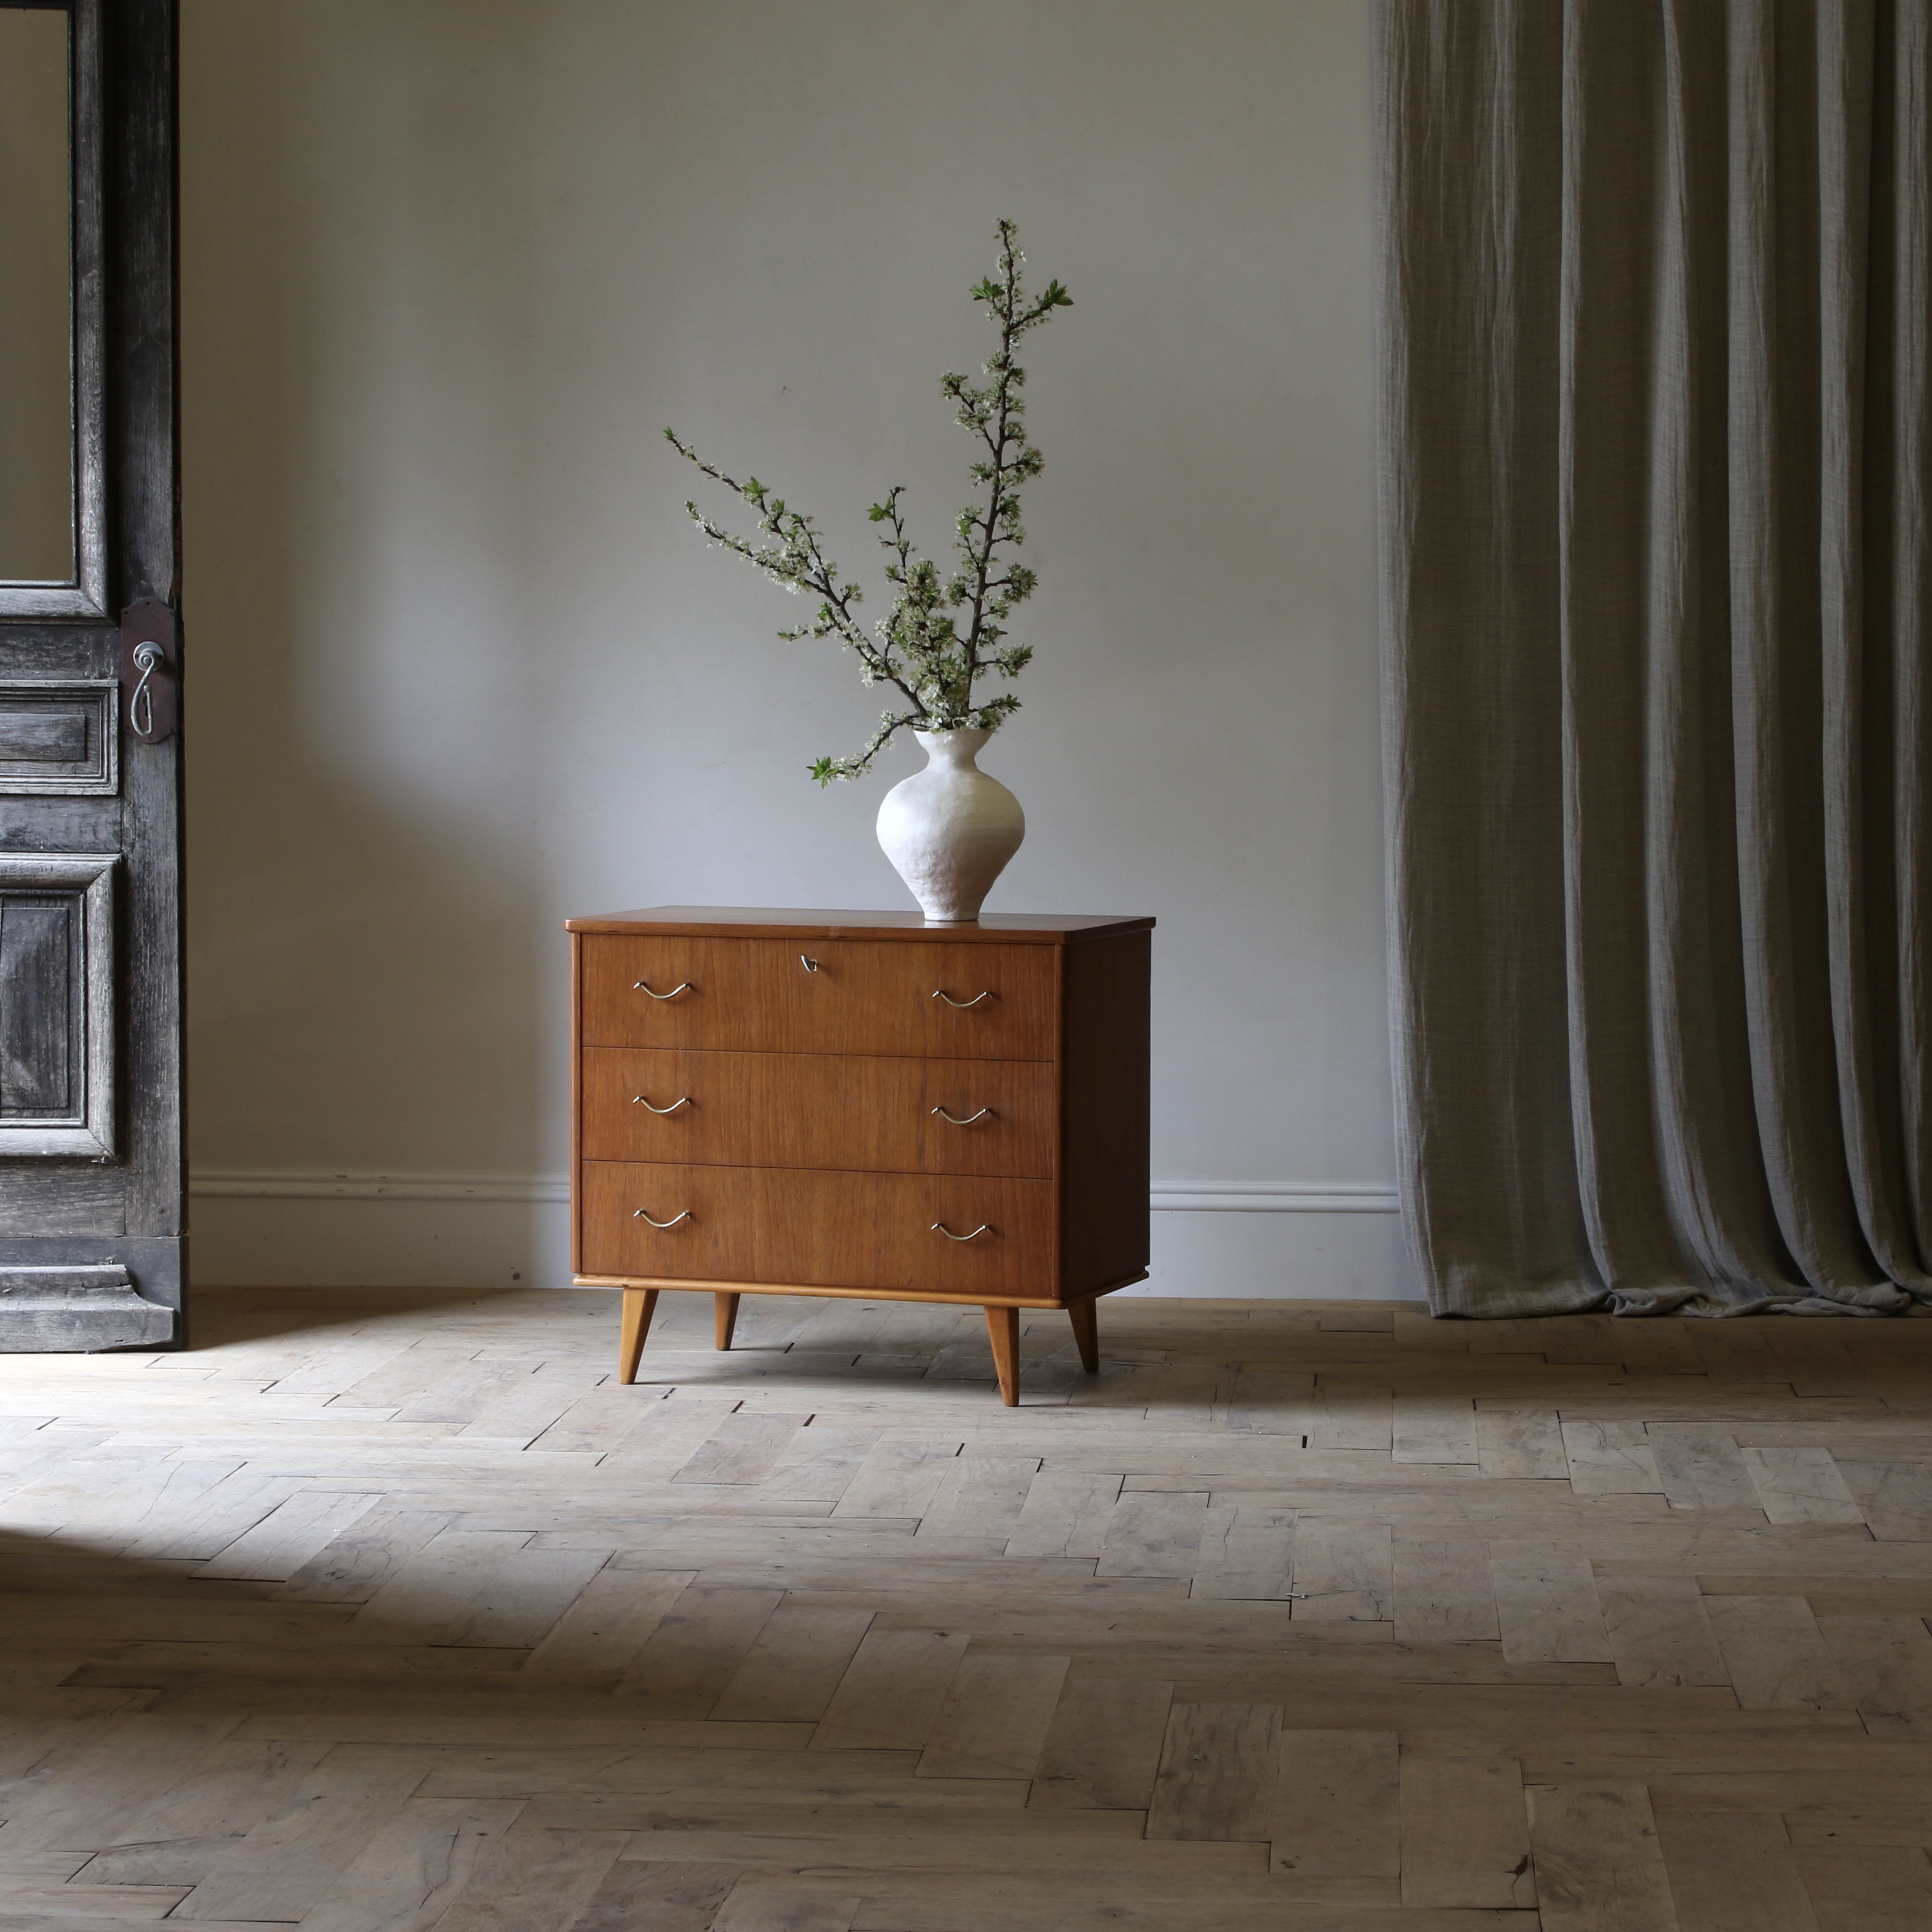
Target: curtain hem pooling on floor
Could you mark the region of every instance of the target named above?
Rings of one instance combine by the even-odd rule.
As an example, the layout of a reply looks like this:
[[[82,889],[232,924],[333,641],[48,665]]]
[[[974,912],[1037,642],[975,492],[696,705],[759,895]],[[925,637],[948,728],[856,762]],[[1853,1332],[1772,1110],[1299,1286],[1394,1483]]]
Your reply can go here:
[[[1928,822],[1928,0],[1383,0],[1378,20],[1384,232],[1382,544],[1393,1021],[1402,1214],[1416,1268],[1437,1314],[1900,1312],[1932,1298],[1932,1132],[1927,1083],[1932,830]]]

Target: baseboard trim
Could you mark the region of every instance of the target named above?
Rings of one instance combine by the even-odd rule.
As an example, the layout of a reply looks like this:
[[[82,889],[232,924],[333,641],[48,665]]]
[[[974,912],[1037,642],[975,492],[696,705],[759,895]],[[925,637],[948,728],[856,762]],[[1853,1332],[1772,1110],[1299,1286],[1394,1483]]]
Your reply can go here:
[[[320,1174],[210,1166],[194,1171],[187,1191],[204,1200],[256,1200],[266,1202],[568,1202],[571,1182],[562,1174]],[[1148,1204],[1156,1214],[1396,1214],[1395,1189],[1371,1180],[1155,1180]]]
[[[431,1173],[361,1174],[194,1168],[190,1172],[190,1196],[208,1198],[370,1201],[378,1200],[567,1204],[570,1195],[567,1176],[470,1175]]]
[[[1275,1183],[1156,1182],[1152,1186],[1150,1205],[1156,1212],[1204,1213],[1396,1214],[1400,1206],[1396,1190],[1384,1184],[1282,1182]]]
[[[338,1173],[197,1168],[191,1173],[190,1194],[202,1198],[436,1202],[561,1204],[568,1202],[568,1179],[561,1175]],[[1394,1214],[1398,1206],[1395,1190],[1384,1184],[1360,1183],[1160,1181],[1152,1185],[1150,1208],[1159,1213]]]
[[[201,1167],[191,1174],[197,1280],[210,1285],[566,1287],[570,1283],[568,1186],[562,1175],[250,1170]],[[1367,1184],[1160,1181],[1152,1190],[1150,1279],[1123,1294],[1247,1298],[1406,1298],[1416,1294],[1389,1189]]]

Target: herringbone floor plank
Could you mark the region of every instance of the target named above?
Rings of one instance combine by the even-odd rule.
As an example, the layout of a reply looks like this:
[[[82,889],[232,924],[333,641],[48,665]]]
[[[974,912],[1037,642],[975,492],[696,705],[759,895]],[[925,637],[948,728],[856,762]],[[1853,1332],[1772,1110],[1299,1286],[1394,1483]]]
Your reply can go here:
[[[666,1296],[637,1386],[614,1383],[615,1307],[599,1294],[206,1291],[194,1350],[178,1355],[0,1358],[0,1625],[8,1664],[0,1747],[0,1928],[288,1927],[340,1932],[1886,1932],[1932,1921],[1932,1322],[1430,1322],[1410,1306],[1113,1300],[1102,1306],[1102,1372],[1084,1376],[1064,1318],[1025,1317],[1022,1407],[1001,1408],[976,1312],[747,1298],[732,1352],[711,1349],[710,1298]]]

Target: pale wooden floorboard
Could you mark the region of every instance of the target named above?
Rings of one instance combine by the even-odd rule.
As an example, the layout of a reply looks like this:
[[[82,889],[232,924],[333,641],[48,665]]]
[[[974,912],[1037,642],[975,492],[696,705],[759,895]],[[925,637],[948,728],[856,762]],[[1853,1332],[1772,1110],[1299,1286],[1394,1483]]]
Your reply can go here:
[[[0,1358],[0,1924],[382,1932],[1878,1932],[1932,1923],[1932,1325],[1612,1320],[1433,1323],[1410,1305],[1114,1300],[1102,1306],[1102,1373],[1083,1376],[1060,1317],[1024,1316],[1022,1407],[999,1406],[978,1315],[942,1307],[747,1299],[731,1353],[712,1350],[710,1297],[666,1295],[637,1386],[615,1382],[615,1306],[597,1294],[224,1291],[200,1295],[196,1348],[183,1355]]]

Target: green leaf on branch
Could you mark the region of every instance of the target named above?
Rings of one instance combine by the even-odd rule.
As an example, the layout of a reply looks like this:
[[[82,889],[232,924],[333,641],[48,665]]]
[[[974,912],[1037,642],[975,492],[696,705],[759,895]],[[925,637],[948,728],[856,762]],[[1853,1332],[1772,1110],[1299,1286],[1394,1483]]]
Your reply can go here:
[[[970,291],[998,328],[998,345],[982,367],[988,380],[982,386],[950,371],[940,378],[941,392],[956,404],[955,418],[983,448],[968,470],[978,498],[954,522],[955,561],[947,573],[916,551],[901,518],[899,485],[867,511],[888,556],[884,574],[896,592],[890,611],[866,631],[853,614],[862,595],[824,554],[816,526],[754,476],[741,484],[706,460],[668,428],[664,436],[700,470],[757,510],[758,530],[773,542],[763,545],[733,535],[687,504],[688,512],[710,540],[743,557],[790,592],[809,591],[821,600],[812,624],[778,634],[783,639],[834,638],[858,656],[862,682],[893,686],[908,708],[886,713],[866,746],[853,758],[819,758],[807,768],[820,785],[862,775],[901,729],[994,728],[1020,707],[1010,692],[975,704],[975,683],[987,674],[1010,679],[1031,660],[1030,646],[1002,646],[1004,618],[1034,590],[1036,575],[1011,555],[1024,541],[1018,488],[1042,471],[1043,459],[1024,434],[1025,374],[1013,353],[1021,337],[1072,299],[1056,279],[1030,304],[1024,292],[1016,225],[999,221],[1000,274],[982,279]]]

